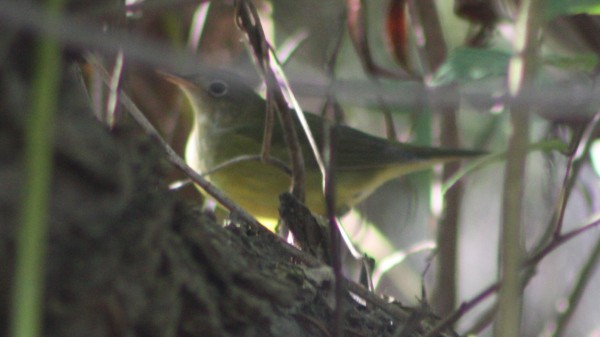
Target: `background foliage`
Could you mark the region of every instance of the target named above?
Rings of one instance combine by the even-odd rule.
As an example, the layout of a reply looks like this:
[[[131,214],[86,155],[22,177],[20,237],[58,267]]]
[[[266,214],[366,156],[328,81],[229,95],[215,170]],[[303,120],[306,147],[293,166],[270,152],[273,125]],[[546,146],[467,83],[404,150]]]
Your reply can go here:
[[[562,245],[561,234],[598,221],[598,173],[591,164],[598,161],[596,140],[598,34],[600,22],[593,14],[598,8],[596,1],[549,1],[539,5],[545,15],[522,25],[539,25],[542,40],[533,39],[531,82],[518,97],[507,89],[514,74],[510,65],[526,55],[518,54],[518,40],[524,38],[517,18],[527,16],[527,0],[520,7],[511,2],[435,1],[437,18],[424,8],[429,1],[372,1],[255,1],[268,39],[285,63],[284,70],[304,108],[320,112],[330,87],[344,110],[340,121],[377,135],[415,143],[485,149],[496,155],[467,174],[443,196],[440,187],[459,167],[411,176],[387,185],[342,221],[362,250],[376,259],[375,276],[382,276],[376,290],[414,306],[425,294],[440,316],[445,317],[465,301],[470,301],[501,277],[502,233],[507,215],[504,198],[506,157],[513,158],[507,149],[515,137],[514,106],[526,101],[529,120],[524,149],[527,153],[524,178],[511,182],[522,190],[519,240],[508,244],[524,250],[523,260],[534,258],[545,247],[557,247],[528,266],[529,277],[517,307],[522,307],[520,336],[594,336],[599,333],[597,304],[600,294],[597,270],[600,242],[596,228],[585,231]],[[124,88],[180,154],[187,136],[191,117],[179,93],[155,74],[155,68],[188,72],[196,66],[230,67],[259,80],[242,33],[235,25],[232,2],[156,1],[121,3],[68,2],[60,20],[46,19],[49,11],[41,6],[4,1],[0,14],[9,29],[2,47],[7,48],[15,31],[26,30],[44,42],[39,49],[51,48],[53,38],[79,62],[81,50],[93,50],[116,79],[111,90],[105,89],[95,71],[82,61],[91,103],[100,119],[117,124],[128,118],[114,99],[115,88]],[[475,326],[482,336],[495,334],[486,315],[498,298],[491,294],[458,322],[458,330],[465,333]],[[42,80],[30,93],[51,110],[53,92],[45,89]],[[53,79],[52,55],[39,53],[39,66],[48,73],[40,78]],[[360,265],[346,256],[345,274],[357,278]],[[405,18],[406,36],[389,27],[399,17]],[[42,213],[38,220],[43,223],[43,198],[30,200]],[[188,189],[180,192],[199,202],[195,191]],[[33,104],[31,129],[36,127]],[[431,33],[439,23],[440,35]],[[430,249],[436,242],[438,255]]]

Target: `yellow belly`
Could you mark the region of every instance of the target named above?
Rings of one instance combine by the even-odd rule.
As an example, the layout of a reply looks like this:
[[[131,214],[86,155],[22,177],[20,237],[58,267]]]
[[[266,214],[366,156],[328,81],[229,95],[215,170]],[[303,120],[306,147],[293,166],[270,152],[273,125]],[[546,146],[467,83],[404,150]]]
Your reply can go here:
[[[223,168],[209,175],[209,180],[235,202],[257,218],[273,221],[278,220],[279,195],[289,190],[291,181],[290,177],[279,169],[273,166],[256,161],[246,161]],[[358,172],[343,172],[336,172],[336,208],[340,213],[361,201],[370,194],[383,182],[376,178],[377,172],[362,171]],[[320,172],[309,168],[306,172],[306,179],[305,183],[306,197],[305,203],[312,212],[319,215],[325,215],[326,209],[322,189],[322,180]]]
[[[243,161],[222,168],[208,175],[209,180],[235,202],[247,211],[264,222],[276,223],[278,217],[279,195],[290,190],[291,177],[277,167],[257,161]],[[339,170],[335,172],[336,191],[335,200],[338,215],[346,211],[367,197],[377,188],[388,180],[419,169],[432,166],[427,161],[401,165],[397,164],[374,168],[364,168],[348,170]],[[225,147],[221,142],[214,148],[210,147],[203,142],[198,140],[196,131],[191,135],[186,152],[186,160],[197,172],[204,173],[211,170],[216,166],[226,161],[243,155],[260,153],[260,144],[234,134],[227,136]],[[326,212],[322,186],[322,176],[315,163],[307,160],[305,188],[305,204],[313,213],[324,216]],[[273,149],[283,159],[286,155],[287,149]],[[305,152],[305,157],[312,154]],[[214,156],[206,156],[207,153]]]

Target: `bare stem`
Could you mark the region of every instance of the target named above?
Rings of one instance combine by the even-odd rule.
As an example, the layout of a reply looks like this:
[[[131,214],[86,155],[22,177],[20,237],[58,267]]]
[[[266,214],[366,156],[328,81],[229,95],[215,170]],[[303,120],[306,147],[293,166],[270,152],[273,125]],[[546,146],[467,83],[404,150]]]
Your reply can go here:
[[[508,154],[503,195],[503,222],[500,247],[502,288],[500,289],[498,303],[498,315],[494,329],[495,337],[510,337],[520,335],[520,330],[522,314],[523,284],[521,269],[524,257],[524,251],[522,234],[523,188],[525,180],[525,168],[527,149],[529,142],[529,115],[531,111],[531,104],[522,99],[533,84],[537,68],[538,56],[538,45],[543,17],[542,0],[524,0],[521,5],[516,25],[516,35],[514,46],[515,55],[510,62],[508,78],[509,84],[509,91],[513,100],[510,109],[512,134],[509,140]]]
[[[244,0],[238,0],[235,2],[236,10],[236,17],[239,28],[246,34],[249,44],[252,49],[255,61],[265,81],[267,88],[267,98],[273,109],[278,112],[284,133],[284,138],[287,145],[291,160],[292,172],[292,194],[303,203],[305,195],[305,169],[303,156],[297,133],[294,126],[294,121],[278,80],[274,72],[271,62],[272,49],[264,34],[260,20],[255,7],[250,1]],[[271,137],[269,133],[273,127],[266,124],[263,148],[263,156],[268,155]],[[272,122],[272,116],[267,122]]]

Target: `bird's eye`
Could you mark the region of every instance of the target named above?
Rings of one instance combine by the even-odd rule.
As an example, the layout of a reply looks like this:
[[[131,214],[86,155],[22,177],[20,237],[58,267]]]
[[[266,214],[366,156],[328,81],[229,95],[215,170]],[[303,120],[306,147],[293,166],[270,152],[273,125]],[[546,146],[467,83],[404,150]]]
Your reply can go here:
[[[229,89],[228,85],[224,82],[219,80],[214,80],[216,81],[211,82],[208,87],[208,90],[211,95],[215,97],[221,97],[227,94]]]

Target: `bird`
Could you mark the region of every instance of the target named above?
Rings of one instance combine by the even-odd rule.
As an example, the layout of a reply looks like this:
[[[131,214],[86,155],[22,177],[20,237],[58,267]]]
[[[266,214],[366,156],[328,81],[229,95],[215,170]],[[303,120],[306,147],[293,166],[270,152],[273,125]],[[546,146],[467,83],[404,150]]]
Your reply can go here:
[[[169,73],[162,75],[169,81],[177,85],[188,99],[194,116],[192,129],[185,150],[185,159],[189,166],[200,173],[206,173],[208,180],[244,209],[261,221],[272,222],[278,219],[279,195],[290,189],[290,173],[284,168],[291,166],[283,131],[278,121],[273,129],[270,153],[271,161],[243,160],[251,156],[256,159],[261,152],[267,107],[267,102],[237,73],[221,69],[213,69],[186,76]],[[335,125],[332,130],[337,136],[334,170],[335,178],[335,210],[340,216],[365,199],[384,183],[410,173],[433,167],[437,164],[480,156],[484,151],[460,149],[448,149],[407,144],[377,137],[345,125]],[[305,204],[314,214],[326,216],[326,209],[322,186],[322,176],[317,161],[304,132],[297,132],[305,163]],[[323,117],[307,112],[306,119],[319,148],[323,147]],[[298,118],[294,116],[295,130],[302,130]]]

